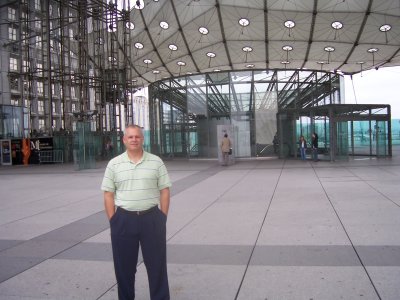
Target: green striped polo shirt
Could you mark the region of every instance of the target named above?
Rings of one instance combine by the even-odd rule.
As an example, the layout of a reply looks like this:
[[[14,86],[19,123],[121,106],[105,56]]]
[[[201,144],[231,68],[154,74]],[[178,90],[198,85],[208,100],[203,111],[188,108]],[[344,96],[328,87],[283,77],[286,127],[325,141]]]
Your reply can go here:
[[[133,211],[146,210],[154,206],[159,204],[160,196],[160,190],[170,187],[171,183],[169,177],[166,167],[161,159],[157,156],[144,151],[142,159],[136,164],[130,160],[126,151],[118,156],[110,160],[106,168],[101,187],[101,190],[115,193],[114,196],[115,205],[124,209]]]

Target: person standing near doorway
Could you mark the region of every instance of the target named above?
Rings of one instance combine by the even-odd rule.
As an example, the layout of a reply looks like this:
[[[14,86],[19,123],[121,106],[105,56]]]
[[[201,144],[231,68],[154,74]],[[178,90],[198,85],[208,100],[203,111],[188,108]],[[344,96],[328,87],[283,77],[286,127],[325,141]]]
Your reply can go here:
[[[221,149],[223,161],[223,166],[227,166],[229,161],[229,156],[231,149],[232,145],[231,141],[228,137],[228,134],[225,134],[222,140],[221,145]]]
[[[167,271],[166,252],[166,223],[170,200],[170,190],[171,184],[167,170],[162,160],[157,156],[143,150],[144,137],[141,128],[136,125],[128,125],[125,130],[123,140],[126,151],[120,155],[110,160],[105,171],[101,187],[104,192],[104,199],[105,211],[110,223],[111,239],[115,272],[118,285],[118,298],[122,300],[135,299],[135,277],[140,245],[145,266],[147,270],[151,300],[170,300]]]
[[[306,160],[306,154],[307,144],[305,139],[303,135],[301,135],[299,140],[299,144],[300,154],[302,160]]]
[[[312,135],[312,155],[313,159],[315,162],[318,161],[318,136],[316,132],[315,131]]]

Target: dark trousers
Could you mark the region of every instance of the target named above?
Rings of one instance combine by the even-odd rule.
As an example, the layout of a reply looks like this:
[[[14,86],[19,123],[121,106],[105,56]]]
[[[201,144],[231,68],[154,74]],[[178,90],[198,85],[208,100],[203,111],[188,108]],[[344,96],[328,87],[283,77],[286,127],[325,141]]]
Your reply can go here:
[[[115,272],[118,285],[118,296],[120,300],[131,300],[135,298],[135,277],[138,258],[139,246],[140,245],[149,280],[150,296],[152,300],[166,300],[170,299],[167,271],[166,254],[166,216],[157,208],[148,213],[142,215],[138,215],[118,208],[115,214],[110,220],[111,238]]]

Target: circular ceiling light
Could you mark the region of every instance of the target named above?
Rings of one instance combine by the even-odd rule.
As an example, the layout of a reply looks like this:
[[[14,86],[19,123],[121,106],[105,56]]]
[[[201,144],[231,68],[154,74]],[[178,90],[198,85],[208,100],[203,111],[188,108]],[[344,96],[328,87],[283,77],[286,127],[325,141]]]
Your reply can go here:
[[[215,56],[217,55],[213,52],[208,52],[206,55],[211,58],[217,57]]]
[[[152,60],[148,59],[144,59],[143,62],[148,65],[148,64],[152,64]]]
[[[210,32],[209,31],[206,27],[201,27],[198,29],[201,34],[206,35]]]
[[[117,30],[117,24],[115,23],[110,23],[108,26],[108,32],[116,32]]]
[[[130,22],[126,22],[126,28],[132,30],[136,27],[135,26],[134,23]]]
[[[281,64],[288,65],[286,64],[290,64],[290,62],[288,61],[281,61]]]
[[[356,63],[361,65],[365,63],[364,61],[358,61],[360,62],[356,62]]]
[[[241,20],[240,18],[238,22],[241,26],[245,27],[249,25],[250,23],[250,21],[246,18],[241,18]]]
[[[323,49],[327,52],[331,52],[335,51],[335,48],[331,46],[328,46]]]
[[[253,68],[256,66],[253,64],[248,64],[244,67],[249,68]]]
[[[134,8],[140,10],[144,8],[144,1],[142,0],[136,0],[135,3],[135,4]]]
[[[378,29],[382,32],[387,32],[387,31],[391,30],[392,26],[388,24],[384,24],[386,25],[383,25]]]
[[[377,48],[371,48],[367,50],[367,52],[372,53],[378,52],[380,50]]]
[[[220,72],[222,70],[218,69],[215,69],[212,71],[216,72]]]
[[[293,49],[293,47],[289,45],[286,45],[281,48],[285,51],[292,51]]]
[[[161,72],[158,70],[153,70],[153,74],[159,74]]]
[[[295,22],[291,20],[288,20],[284,22],[284,26],[290,29],[294,27],[295,27]]]
[[[322,64],[326,64],[326,62],[324,61],[317,61],[317,64],[324,65]]]
[[[254,49],[248,46],[246,46],[241,49],[245,52],[252,52],[253,50]]]
[[[138,49],[143,49],[144,45],[142,43],[138,42],[134,44],[134,47]]]
[[[342,28],[343,27],[343,23],[342,23],[338,21],[334,21],[331,25],[335,30],[338,30]]]
[[[172,44],[171,44],[167,47],[172,51],[176,51],[178,48],[176,45]]]
[[[185,66],[186,64],[186,63],[182,61],[178,61],[177,64],[179,66]]]
[[[165,21],[161,21],[160,24],[159,24],[162,29],[166,29],[165,30],[169,28],[169,24]]]

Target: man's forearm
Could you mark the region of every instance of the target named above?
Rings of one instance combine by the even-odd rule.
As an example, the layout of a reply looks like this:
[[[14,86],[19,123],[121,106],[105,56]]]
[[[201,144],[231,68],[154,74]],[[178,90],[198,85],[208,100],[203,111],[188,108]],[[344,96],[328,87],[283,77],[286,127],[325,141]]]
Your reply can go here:
[[[169,188],[166,188],[160,191],[160,208],[162,212],[166,215],[168,215],[169,206],[170,200],[170,192]]]
[[[104,201],[105,211],[107,216],[109,220],[111,219],[115,212],[114,194],[111,192],[104,192]]]

